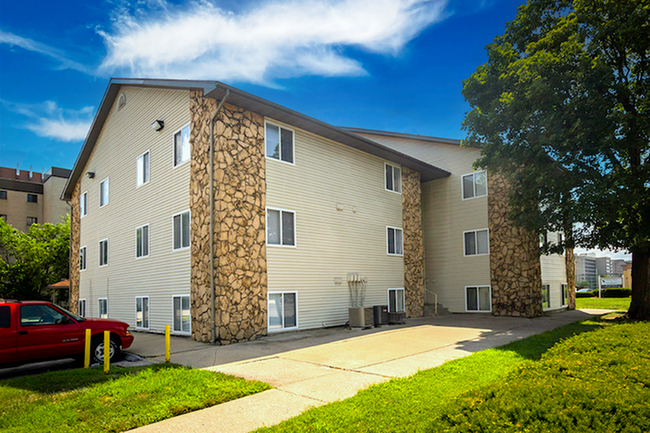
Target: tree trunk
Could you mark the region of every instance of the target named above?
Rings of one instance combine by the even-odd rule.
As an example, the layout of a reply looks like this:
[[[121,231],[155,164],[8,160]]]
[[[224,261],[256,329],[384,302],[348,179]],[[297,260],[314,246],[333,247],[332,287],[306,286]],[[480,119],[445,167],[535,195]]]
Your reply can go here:
[[[575,278],[575,261],[574,250],[571,248],[565,248],[565,264],[567,283],[567,310],[576,310]]]
[[[628,318],[636,320],[650,320],[650,251],[646,249],[642,251],[632,251],[632,295],[631,304],[628,313]]]

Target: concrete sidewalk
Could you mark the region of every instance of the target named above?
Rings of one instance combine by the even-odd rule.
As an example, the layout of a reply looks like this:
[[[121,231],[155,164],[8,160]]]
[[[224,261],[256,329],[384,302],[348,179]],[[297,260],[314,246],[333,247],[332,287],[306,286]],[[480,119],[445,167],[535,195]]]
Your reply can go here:
[[[172,361],[197,367],[212,362],[208,369],[271,384],[275,389],[170,419],[134,430],[141,433],[160,432],[247,432],[263,426],[273,425],[299,414],[308,408],[351,397],[363,388],[398,377],[410,376],[419,370],[436,367],[447,361],[466,356],[478,351],[499,346],[573,322],[609,312],[607,310],[581,310],[556,313],[536,319],[499,317],[467,314],[411,319],[406,326],[382,328],[362,332],[339,329],[311,331],[270,336],[259,341],[216,347],[190,341],[184,341],[172,356]]]

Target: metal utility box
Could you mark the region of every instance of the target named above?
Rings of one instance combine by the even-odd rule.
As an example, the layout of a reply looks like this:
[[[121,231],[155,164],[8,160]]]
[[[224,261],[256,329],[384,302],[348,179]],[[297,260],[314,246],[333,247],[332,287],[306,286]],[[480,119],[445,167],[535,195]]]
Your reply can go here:
[[[405,324],[406,314],[405,312],[391,312],[387,314],[389,315],[389,323],[392,324]]]
[[[373,306],[373,310],[374,326],[388,325],[389,321],[388,306],[386,305],[377,305]]]
[[[374,323],[373,316],[373,308],[371,307],[363,308],[365,307],[358,307],[354,308],[349,308],[349,322],[351,328],[368,328],[373,327]]]

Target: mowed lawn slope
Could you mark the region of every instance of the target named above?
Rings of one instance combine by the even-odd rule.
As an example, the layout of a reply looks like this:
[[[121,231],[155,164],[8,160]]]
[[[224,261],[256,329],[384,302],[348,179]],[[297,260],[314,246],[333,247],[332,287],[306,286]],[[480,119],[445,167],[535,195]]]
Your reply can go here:
[[[411,377],[373,386],[359,393],[353,398],[312,409],[299,416],[273,427],[259,430],[265,432],[387,432],[504,432],[508,431],[555,432],[613,431],[636,432],[650,432],[650,375],[650,323],[623,323],[619,320],[590,320],[572,324],[498,348],[479,352],[468,357],[448,362],[439,367],[420,372]]]
[[[576,309],[601,309],[624,310],[628,310],[631,300],[630,296],[626,298],[576,298]]]

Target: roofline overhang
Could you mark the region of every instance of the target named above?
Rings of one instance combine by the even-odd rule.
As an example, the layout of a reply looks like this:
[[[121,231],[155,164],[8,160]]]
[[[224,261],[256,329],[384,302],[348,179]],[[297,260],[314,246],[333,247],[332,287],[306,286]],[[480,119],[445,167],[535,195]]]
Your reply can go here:
[[[340,129],[354,133],[378,135],[399,138],[404,138],[417,140],[431,142],[461,146],[461,140],[444,138],[414,134],[403,133],[386,131],[367,129],[352,127],[339,127]]]

